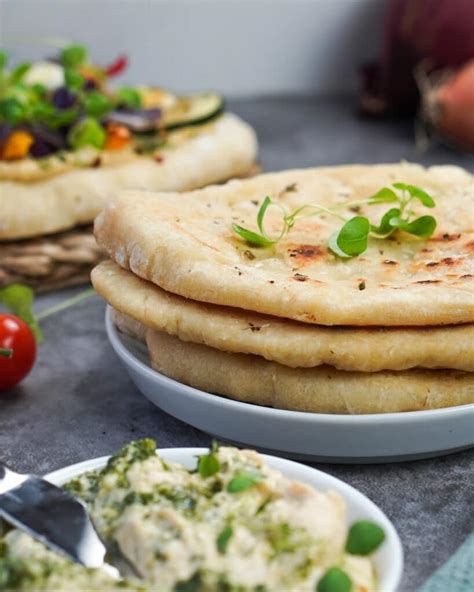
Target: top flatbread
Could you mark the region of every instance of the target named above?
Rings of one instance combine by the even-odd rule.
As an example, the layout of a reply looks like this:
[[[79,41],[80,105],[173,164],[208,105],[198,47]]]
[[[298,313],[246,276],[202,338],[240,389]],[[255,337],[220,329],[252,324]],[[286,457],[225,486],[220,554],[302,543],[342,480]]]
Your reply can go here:
[[[125,193],[97,218],[95,232],[99,243],[119,265],[173,293],[196,300],[247,309],[315,324],[368,326],[457,324],[474,321],[473,263],[474,183],[472,175],[457,167],[443,166],[426,169],[416,164],[370,166],[356,165],[275,173],[182,194]],[[436,208],[429,210],[416,206],[415,213],[435,215],[438,223],[435,235],[427,241],[405,235],[390,240],[369,239],[369,247],[363,255],[352,259],[338,259],[327,249],[327,238],[342,225],[337,219],[322,216],[299,220],[291,231],[275,248],[251,248],[231,231],[232,221],[255,230],[258,208],[266,194],[292,209],[309,202],[330,206],[337,203],[365,198],[384,186],[397,181],[417,185],[430,193],[436,201]],[[388,208],[385,204],[360,208],[359,213],[377,221]],[[280,217],[273,207],[268,212],[268,229],[277,233]],[[347,217],[355,214],[341,210]]]
[[[188,190],[225,180],[246,173],[255,161],[257,150],[256,136],[251,127],[233,114],[225,114],[214,123],[192,130],[174,147],[164,149],[162,160],[144,156],[128,156],[128,162],[125,155],[104,153],[99,168],[66,168],[61,172],[45,170],[38,179],[38,164],[30,159],[23,162],[3,163],[3,176],[0,180],[0,240],[24,238],[56,232],[93,221],[107,201],[123,190],[132,188],[159,191],[175,191]],[[10,178],[7,174],[9,169],[15,169],[15,176]]]

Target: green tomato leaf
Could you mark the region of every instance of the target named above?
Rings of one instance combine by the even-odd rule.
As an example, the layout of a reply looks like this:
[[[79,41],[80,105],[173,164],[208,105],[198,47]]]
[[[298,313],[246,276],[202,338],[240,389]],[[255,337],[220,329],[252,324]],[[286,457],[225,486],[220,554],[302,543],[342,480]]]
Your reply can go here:
[[[381,189],[376,193],[367,199],[369,204],[385,203],[397,201],[399,199],[396,193],[390,188],[385,187]]]
[[[81,45],[72,45],[67,47],[62,50],[60,58],[62,63],[65,67],[71,68],[75,68],[79,66],[84,63],[87,57],[87,51],[85,47]]]
[[[410,222],[399,218],[392,218],[394,225],[396,222],[396,228],[417,236],[421,238],[428,238],[432,236],[437,226],[437,222],[433,216],[426,215],[418,218]]]
[[[4,288],[0,289],[0,302],[15,315],[21,318],[31,329],[38,343],[42,341],[43,338],[41,330],[35,317],[32,309],[34,297],[32,289],[27,286],[20,284],[11,284]]]
[[[227,491],[230,493],[238,493],[242,491],[246,490],[255,485],[261,481],[261,475],[258,473],[252,473],[243,471],[238,473],[231,479],[227,485]]]
[[[385,534],[382,528],[373,522],[362,520],[351,525],[346,544],[346,551],[351,554],[356,555],[368,555],[375,551],[383,542],[385,538]]]
[[[275,241],[269,239],[234,223],[232,226],[232,230],[243,239],[250,244],[254,246],[258,246],[263,247],[269,246],[275,243]]]
[[[378,235],[382,235],[381,238],[385,238],[389,236],[395,230],[395,226],[390,222],[393,220],[398,220],[400,213],[400,209],[396,208],[390,208],[382,217],[379,226],[375,226],[371,225],[371,232],[375,233]]]
[[[393,187],[406,192],[413,198],[418,199],[421,203],[427,207],[432,208],[436,206],[435,202],[431,196],[427,192],[422,189],[412,185],[398,182],[399,183],[393,183]]]
[[[84,103],[84,108],[87,114],[93,117],[100,118],[113,108],[113,105],[110,99],[105,95],[99,91],[93,90],[85,96]]]
[[[369,221],[366,217],[356,216],[345,223],[338,233],[335,242],[339,250],[345,254],[345,256],[354,256],[359,255],[365,251],[367,247],[368,236],[370,231],[370,225]],[[334,238],[333,241],[329,243],[331,250],[334,245]]]
[[[214,444],[209,453],[200,457],[198,461],[198,472],[202,478],[207,478],[212,476],[219,472],[220,468],[220,464],[216,454],[216,448]]]
[[[317,592],[350,592],[352,588],[352,582],[348,575],[341,569],[337,567],[333,567],[328,569],[318,583],[316,588]]]
[[[71,146],[76,149],[86,146],[92,146],[98,149],[102,148],[106,139],[106,132],[97,120],[90,117],[82,120],[75,125],[70,131],[68,135],[68,141]]]
[[[142,105],[142,101],[140,93],[136,89],[128,87],[121,87],[117,92],[117,99],[120,104],[124,104],[129,107],[133,109],[140,109]]]
[[[26,108],[18,99],[11,97],[0,101],[0,118],[6,123],[12,125],[16,125],[26,118]]]
[[[227,546],[233,534],[233,530],[231,526],[228,525],[221,531],[217,538],[216,544],[217,548],[220,553],[225,554]]]
[[[80,90],[84,85],[85,81],[84,77],[75,70],[71,68],[66,68],[64,72],[66,86],[70,89],[74,91]]]

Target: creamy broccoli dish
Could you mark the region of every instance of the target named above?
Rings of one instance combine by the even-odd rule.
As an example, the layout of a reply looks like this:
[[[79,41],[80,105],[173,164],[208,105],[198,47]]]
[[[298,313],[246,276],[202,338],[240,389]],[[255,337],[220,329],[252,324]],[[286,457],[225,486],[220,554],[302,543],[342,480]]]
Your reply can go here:
[[[384,534],[380,527],[367,521],[356,522],[348,529],[344,501],[336,492],[320,492],[302,483],[290,480],[268,466],[257,452],[215,445],[206,455],[199,458],[196,470],[190,471],[182,466],[164,461],[156,453],[154,440],[142,440],[128,445],[111,458],[104,469],[87,473],[67,484],[66,489],[85,501],[94,522],[109,551],[108,562],[118,566],[125,579],[118,581],[104,571],[84,568],[53,552],[29,536],[14,529],[6,530],[0,542],[0,590],[51,591],[104,591],[121,590],[177,592],[268,592],[272,591],[365,592],[376,589],[376,575],[369,555],[383,542]]]

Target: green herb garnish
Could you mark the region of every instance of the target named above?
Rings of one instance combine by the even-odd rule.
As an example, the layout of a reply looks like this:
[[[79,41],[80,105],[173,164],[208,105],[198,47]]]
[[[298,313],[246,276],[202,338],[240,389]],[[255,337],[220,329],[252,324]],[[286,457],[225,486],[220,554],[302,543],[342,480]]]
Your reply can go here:
[[[13,349],[9,348],[0,348],[0,356],[8,358],[11,358],[13,355]]]
[[[227,546],[233,534],[233,530],[231,526],[228,525],[221,531],[217,538],[216,544],[217,548],[220,553],[225,554]]]
[[[352,588],[352,583],[350,578],[344,571],[337,567],[329,568],[317,584],[316,591],[319,592],[350,592]]]
[[[292,530],[289,524],[285,523],[282,523],[271,528],[268,532],[269,540],[273,548],[275,556],[281,553],[290,552],[294,551],[297,545],[292,540]]]
[[[385,538],[385,534],[382,528],[373,522],[363,520],[354,523],[350,528],[346,544],[346,551],[351,554],[356,555],[367,555],[372,553],[381,545]]]
[[[230,493],[238,493],[242,491],[246,490],[260,482],[262,477],[260,473],[255,472],[247,472],[243,471],[238,473],[227,483],[227,491]]]
[[[214,475],[219,472],[220,468],[220,464],[216,454],[218,449],[218,445],[214,442],[208,454],[199,457],[197,469],[201,477],[206,478],[210,477]]]
[[[21,122],[24,118],[26,113],[26,109],[23,103],[14,97],[10,97],[0,101],[0,117],[8,124],[12,125],[16,125]]]
[[[87,51],[85,47],[81,45],[72,45],[63,49],[61,53],[61,61],[64,66],[70,68],[76,68],[81,65],[86,61],[87,55]]]
[[[118,103],[123,104],[132,109],[140,109],[142,105],[142,101],[140,93],[136,89],[128,87],[121,87],[117,92],[117,97]]]
[[[103,116],[113,108],[113,104],[111,100],[104,94],[98,91],[94,90],[85,95],[84,102],[84,108],[87,114],[93,117],[99,118]]]
[[[80,148],[86,146],[91,146],[100,149],[103,147],[106,139],[106,133],[104,129],[97,120],[91,117],[83,119],[70,130],[68,137],[69,142],[73,148]]]
[[[80,90],[84,85],[85,81],[84,77],[78,72],[72,68],[65,68],[64,72],[65,82],[66,86],[71,90],[76,91]]]
[[[9,82],[12,84],[16,84],[20,82],[24,77],[31,67],[31,63],[21,63],[11,71],[9,78]]]
[[[241,238],[251,245],[259,247],[267,247],[278,243],[291,229],[299,218],[310,217],[315,215],[328,214],[336,217],[344,222],[343,226],[329,238],[328,245],[332,252],[340,257],[353,257],[366,252],[369,237],[384,239],[390,236],[398,230],[423,238],[430,238],[436,229],[436,221],[433,216],[425,215],[418,218],[413,218],[412,205],[414,201],[420,201],[425,207],[432,208],[436,206],[432,197],[424,190],[409,184],[401,183],[393,183],[392,188],[383,187],[378,192],[366,199],[347,203],[327,208],[317,204],[307,204],[288,214],[282,205],[271,200],[270,196],[266,196],[257,214],[257,226],[260,232],[255,232],[236,224],[232,224],[232,230]],[[384,213],[378,225],[372,225],[366,216],[355,216],[348,220],[336,211],[340,209],[363,205],[370,205],[397,202],[398,207],[392,208]],[[267,209],[272,206],[279,208],[282,213],[282,225],[279,234],[275,237],[270,237],[264,228],[264,219]]]

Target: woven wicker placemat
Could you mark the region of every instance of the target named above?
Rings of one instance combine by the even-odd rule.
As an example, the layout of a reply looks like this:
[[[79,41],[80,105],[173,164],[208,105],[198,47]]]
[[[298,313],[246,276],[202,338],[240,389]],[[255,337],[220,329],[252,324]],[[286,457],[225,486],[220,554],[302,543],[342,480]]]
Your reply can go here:
[[[92,225],[76,228],[62,233],[28,240],[8,243],[0,243],[0,287],[13,283],[22,283],[30,286],[38,292],[43,292],[86,283],[89,281],[90,271],[105,255],[97,245],[92,232]]]
[[[89,282],[91,270],[105,255],[96,244],[92,231],[92,225],[75,228],[61,233],[31,239],[0,243],[0,287],[15,283],[22,283],[30,286],[38,293],[50,291],[72,286],[84,284]],[[259,163],[254,163],[248,172],[239,178],[251,177],[261,172],[261,167]]]

